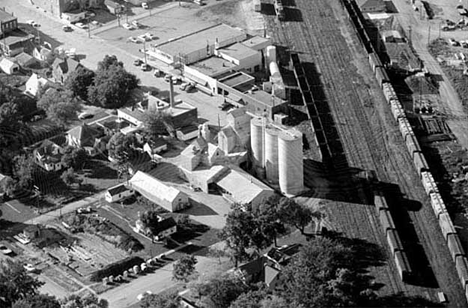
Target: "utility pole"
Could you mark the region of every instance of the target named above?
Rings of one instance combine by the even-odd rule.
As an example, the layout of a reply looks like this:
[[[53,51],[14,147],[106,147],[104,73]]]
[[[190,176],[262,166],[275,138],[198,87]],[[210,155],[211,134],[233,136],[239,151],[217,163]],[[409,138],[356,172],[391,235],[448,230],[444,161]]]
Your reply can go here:
[[[412,30],[411,25],[409,25],[409,41],[411,45],[412,39],[411,38],[411,34]]]
[[[87,21],[88,27],[87,25],[88,31],[88,38],[90,38],[90,19],[88,15]]]
[[[430,43],[431,28],[430,24],[428,27],[428,40],[427,45],[431,44]]]

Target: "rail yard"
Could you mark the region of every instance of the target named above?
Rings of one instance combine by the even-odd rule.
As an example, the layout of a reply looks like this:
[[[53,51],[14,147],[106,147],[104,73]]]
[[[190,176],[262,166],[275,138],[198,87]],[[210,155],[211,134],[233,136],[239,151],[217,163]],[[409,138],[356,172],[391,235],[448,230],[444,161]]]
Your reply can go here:
[[[367,51],[355,31],[344,5],[339,2],[296,0],[294,6],[286,6],[285,23],[272,16],[266,16],[268,31],[276,44],[282,46],[290,53],[299,55],[311,90],[328,145],[319,149],[325,162],[329,156],[326,170],[331,170],[326,175],[318,165],[305,165],[305,171],[321,177],[330,184],[314,191],[314,197],[328,197],[333,194],[338,199],[349,201],[325,207],[331,225],[351,238],[364,239],[387,249],[389,257],[393,253],[387,244],[386,232],[381,229],[373,197],[374,191],[378,186],[387,201],[414,277],[407,283],[403,282],[392,258],[388,257],[387,266],[375,269],[376,282],[384,285],[380,291],[384,293],[404,292],[413,295],[421,295],[436,300],[438,291],[444,292],[450,300],[450,305],[456,307],[466,305],[466,300],[453,262],[428,198],[419,178],[419,172],[413,163],[413,157],[407,152],[404,138],[400,136],[397,123],[369,63]],[[378,183],[371,184],[368,179],[358,176],[360,170],[375,173]],[[311,145],[316,143],[312,140],[307,140]],[[337,140],[335,130],[339,136]]]

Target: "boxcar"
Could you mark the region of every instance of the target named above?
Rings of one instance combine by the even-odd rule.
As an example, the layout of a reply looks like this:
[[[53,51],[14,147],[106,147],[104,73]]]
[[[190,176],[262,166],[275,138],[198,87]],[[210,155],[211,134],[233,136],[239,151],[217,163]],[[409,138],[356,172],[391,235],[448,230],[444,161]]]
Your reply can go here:
[[[429,195],[432,193],[438,193],[439,191],[436,183],[431,172],[425,171],[423,172],[421,172],[421,180],[427,194]]]
[[[395,252],[403,250],[403,247],[399,236],[396,230],[388,230],[387,233],[387,242],[389,246],[392,256],[394,256]]]
[[[421,152],[421,148],[417,139],[413,132],[412,134],[406,134],[406,145],[408,150],[411,155],[412,156],[413,156],[415,152]]]
[[[416,168],[418,172],[428,171],[429,169],[427,162],[423,154],[419,152],[413,154],[413,161]]]
[[[441,199],[441,195],[437,192],[434,192],[429,195],[431,200],[430,200],[434,213],[437,218],[439,218],[440,215],[444,213],[447,213],[447,210],[442,198]]]
[[[390,101],[391,110],[394,118],[397,122],[399,118],[405,118],[406,116],[403,108],[399,100],[395,99],[394,99]]]
[[[464,256],[464,251],[459,238],[457,234],[449,234],[447,238],[447,242],[448,248],[452,257],[455,263],[457,257],[460,256]]]
[[[410,265],[405,252],[403,251],[398,251],[396,252],[395,253],[395,263],[398,270],[398,272],[402,281],[407,281],[409,278],[411,274],[411,270]]]
[[[459,278],[464,289],[466,288],[468,280],[468,264],[467,260],[465,256],[458,256],[456,259],[456,268]]]
[[[396,230],[393,219],[389,210],[383,208],[379,210],[379,217],[384,233],[386,233],[390,230]]]
[[[439,225],[446,241],[448,240],[448,235],[451,234],[456,234],[456,231],[454,227],[451,219],[448,213],[443,213],[439,215]]]

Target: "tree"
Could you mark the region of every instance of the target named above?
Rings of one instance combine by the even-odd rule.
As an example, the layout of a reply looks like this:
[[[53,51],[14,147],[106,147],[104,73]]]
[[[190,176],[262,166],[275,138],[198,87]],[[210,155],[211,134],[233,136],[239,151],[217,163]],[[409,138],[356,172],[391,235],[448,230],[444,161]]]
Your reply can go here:
[[[34,159],[32,156],[20,155],[13,158],[14,165],[14,175],[17,180],[17,188],[20,189],[30,190],[33,184],[33,180],[32,173],[35,167]]]
[[[262,288],[258,290],[251,290],[247,292],[240,295],[236,300],[232,302],[229,308],[262,308],[262,300],[266,298],[268,294],[267,290],[264,288]]]
[[[253,213],[257,221],[262,234],[274,242],[275,246],[277,246],[277,239],[278,235],[284,234],[286,231],[284,224],[281,220],[281,215],[278,209],[279,195],[274,195],[265,202],[261,204],[255,209]]]
[[[73,294],[61,300],[61,307],[64,308],[105,308],[109,307],[109,305],[107,301],[103,299],[101,299],[97,297],[93,294],[89,294],[81,297],[77,295]]]
[[[140,215],[140,220],[146,228],[149,228],[153,235],[154,234],[155,234],[157,227],[159,223],[159,219],[160,219],[157,212],[155,211],[147,211]]]
[[[64,154],[61,159],[61,163],[66,167],[72,167],[76,169],[80,170],[88,159],[88,155],[85,150],[81,148],[77,148],[69,146],[69,147],[65,148],[64,153]]]
[[[82,179],[79,179],[76,175],[73,168],[68,168],[67,170],[62,173],[61,178],[66,185],[69,186],[73,185],[74,184],[79,184],[79,186],[82,182]]]
[[[4,303],[0,306],[8,307],[17,301],[25,298],[29,296],[38,294],[38,290],[44,283],[29,275],[23,267],[22,264],[9,259],[0,260],[0,303]]]
[[[284,287],[283,297],[289,302],[311,308],[318,307],[335,307],[358,306],[365,306],[368,299],[368,295],[364,296],[370,284],[363,283],[367,278],[357,272],[358,269],[355,261],[356,256],[352,248],[343,244],[339,240],[322,237],[312,239],[295,255],[290,263],[286,266],[282,272],[285,282]]]
[[[169,134],[173,127],[172,119],[170,115],[164,111],[154,110],[150,110],[145,113],[143,122],[145,131],[149,136],[153,138],[157,138],[161,135],[165,135]]]
[[[58,125],[63,126],[68,125],[71,121],[76,119],[76,114],[82,110],[81,102],[77,98],[73,96],[72,92],[68,91],[62,91],[50,88],[42,96],[38,102],[38,107],[46,112],[47,117]]]
[[[91,104],[105,108],[116,109],[124,106],[128,99],[129,93],[138,86],[139,81],[136,76],[126,71],[115,56],[110,57],[106,56],[103,61],[99,63],[99,67],[95,77],[94,78],[94,84],[88,88],[88,100]]]
[[[231,303],[237,299],[240,295],[248,290],[248,288],[235,274],[223,274],[225,275],[218,276],[206,281],[194,284],[192,289],[195,295],[199,298],[200,306],[208,308],[229,307]]]
[[[52,296],[45,294],[38,294],[34,295],[29,295],[24,298],[17,301],[13,304],[12,308],[61,308],[60,302],[54,297],[56,296]]]
[[[193,255],[185,255],[182,257],[174,263],[173,268],[173,279],[187,282],[190,276],[192,276],[195,272],[195,266],[198,261],[196,259]]]
[[[87,101],[88,97],[88,88],[93,84],[95,75],[94,71],[88,69],[82,66],[80,66],[74,71],[69,75],[65,81],[64,86],[73,93],[74,96],[80,97],[83,101]]]
[[[254,217],[250,209],[244,209],[240,205],[234,204],[226,219],[226,224],[218,234],[219,237],[226,242],[227,247],[232,251],[232,255],[235,262],[235,266],[237,267],[239,261],[245,260],[249,258],[249,255],[246,249],[253,248],[258,251],[271,245],[272,241],[271,239],[263,234],[258,221]]]
[[[140,303],[140,307],[143,308],[176,308],[180,307],[179,304],[179,299],[178,292],[176,291],[171,293],[155,294],[151,294],[147,296],[144,297]]]
[[[110,55],[105,55],[105,56],[102,61],[98,62],[98,71],[107,70],[112,66],[118,66],[123,68],[124,66],[123,62],[119,61],[118,60],[116,56],[117,55],[108,56]]]
[[[290,305],[284,298],[277,295],[273,295],[265,298],[261,301],[261,308],[286,308],[288,307],[293,308],[293,307],[297,308],[301,308],[302,307],[294,306]]]
[[[0,105],[0,148],[20,149],[23,143],[22,140],[22,136],[29,132],[28,128],[29,127],[22,122],[22,116],[18,109],[18,105],[14,102],[6,102]]]
[[[134,154],[134,148],[139,144],[134,134],[129,134],[125,135],[119,132],[113,135],[110,139],[107,145],[108,152],[109,156],[118,161],[119,162],[125,162],[132,158]]]
[[[18,183],[14,179],[9,176],[8,176],[2,181],[1,186],[6,195],[11,196],[15,193],[14,192],[18,187]]]
[[[297,204],[294,200],[289,198],[284,197],[279,200],[277,212],[282,222],[294,226],[299,230],[300,230],[301,234],[305,234],[305,228],[309,225],[313,218],[320,218],[321,214],[313,211],[307,207],[303,205]]]

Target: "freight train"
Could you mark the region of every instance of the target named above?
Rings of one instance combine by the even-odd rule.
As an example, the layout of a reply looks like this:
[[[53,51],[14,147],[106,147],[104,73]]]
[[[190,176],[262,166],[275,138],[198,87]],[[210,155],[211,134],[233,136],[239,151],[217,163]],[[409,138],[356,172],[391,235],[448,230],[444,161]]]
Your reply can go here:
[[[342,5],[348,13],[352,24],[369,57],[369,63],[382,90],[387,102],[390,106],[392,114],[399,128],[406,145],[407,149],[411,156],[415,167],[419,174],[423,186],[427,194],[430,198],[430,202],[433,210],[436,217],[452,258],[455,263],[458,275],[468,301],[468,260],[462,247],[458,236],[448,212],[435,182],[417,139],[412,128],[407,119],[404,109],[399,100],[389,79],[388,75],[365,30],[365,20],[355,0],[341,0]],[[382,194],[377,192],[374,197],[374,201],[378,211],[383,211],[387,214],[379,214],[381,224],[387,237],[388,244],[391,250],[401,278],[405,280],[411,272],[403,249],[400,244],[393,222],[388,214],[385,199]]]

